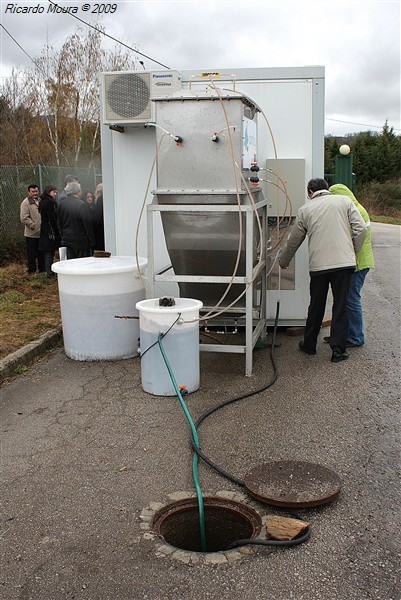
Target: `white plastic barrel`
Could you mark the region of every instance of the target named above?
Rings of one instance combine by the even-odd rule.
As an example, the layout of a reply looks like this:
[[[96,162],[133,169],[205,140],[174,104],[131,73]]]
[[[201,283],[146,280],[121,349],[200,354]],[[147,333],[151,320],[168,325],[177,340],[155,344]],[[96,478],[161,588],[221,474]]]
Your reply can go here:
[[[159,298],[140,301],[136,305],[140,318],[141,379],[143,390],[154,395],[165,396],[177,395],[158,342],[159,334],[166,334],[162,339],[162,344],[176,382],[179,387],[184,386],[189,393],[199,389],[200,372],[199,359],[199,311],[203,305],[201,301],[192,299],[180,298],[175,298],[175,306],[159,306]]]
[[[140,278],[136,258],[124,256],[113,256],[108,258],[98,258],[92,257],[60,261],[52,265],[52,270],[58,274],[59,292],[65,352],[72,359],[81,361],[122,359],[134,357],[138,354],[139,319],[115,318],[138,316],[138,312],[135,308],[136,303],[146,297],[144,288]],[[144,258],[138,258],[140,272],[145,269],[148,261]]]

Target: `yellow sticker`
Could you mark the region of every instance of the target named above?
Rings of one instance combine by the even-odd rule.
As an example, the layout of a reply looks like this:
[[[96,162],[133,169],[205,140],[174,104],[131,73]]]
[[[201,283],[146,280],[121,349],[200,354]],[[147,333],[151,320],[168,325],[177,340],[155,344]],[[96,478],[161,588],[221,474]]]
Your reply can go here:
[[[202,72],[200,75],[200,77],[204,78],[208,78],[212,77],[216,78],[220,78],[220,73],[218,72]]]

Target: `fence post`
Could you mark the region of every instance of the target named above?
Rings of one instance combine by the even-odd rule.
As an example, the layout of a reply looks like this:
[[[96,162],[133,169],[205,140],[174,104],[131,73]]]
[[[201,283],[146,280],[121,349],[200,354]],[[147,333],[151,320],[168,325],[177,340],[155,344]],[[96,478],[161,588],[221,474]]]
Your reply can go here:
[[[41,166],[39,163],[38,167],[39,185],[40,193],[44,192],[43,191],[43,187],[42,170]]]
[[[346,145],[342,145],[339,150],[340,153],[335,157],[335,173],[334,182],[335,184],[340,183],[346,185],[349,189],[353,190],[355,183],[355,177],[353,173],[353,157],[351,152],[350,154],[350,148]]]

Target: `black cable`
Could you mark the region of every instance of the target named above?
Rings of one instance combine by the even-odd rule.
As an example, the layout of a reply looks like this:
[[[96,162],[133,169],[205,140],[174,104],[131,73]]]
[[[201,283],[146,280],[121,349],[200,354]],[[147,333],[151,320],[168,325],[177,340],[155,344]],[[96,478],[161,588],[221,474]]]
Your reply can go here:
[[[236,540],[225,549],[228,550],[241,546],[246,545],[256,545],[278,547],[284,547],[295,546],[300,544],[304,542],[310,537],[311,533],[311,529],[309,526],[305,533],[293,539],[289,540],[265,540],[254,538],[256,539],[248,539]]]
[[[379,129],[383,129],[383,126],[379,126],[366,124],[359,123],[336,119],[325,117],[325,121],[326,120],[343,123],[356,125],[366,127],[371,127]],[[397,128],[392,128],[396,131],[401,131],[401,129]],[[344,136],[337,136],[340,137],[346,137]]]
[[[192,446],[194,450],[203,461],[225,478],[242,487],[245,487],[245,483],[243,480],[239,479],[215,463],[204,454],[201,449],[195,446],[192,440]],[[195,426],[196,428],[196,423]]]
[[[84,24],[90,27],[107,37],[130,50],[167,69],[170,69],[170,67],[150,57],[131,47],[117,39],[91,24],[71,13],[67,13],[71,16],[82,22]],[[35,65],[39,68],[35,61],[17,41],[8,31],[2,23],[0,25],[17,45]],[[339,120],[326,117],[325,116],[325,120],[333,121],[375,128],[382,129],[382,126],[370,125]],[[143,61],[138,61],[143,67],[145,69]],[[397,128],[392,128],[396,131],[401,131],[401,129]],[[52,4],[56,4],[51,0],[47,0]]]
[[[28,53],[18,42],[4,26],[4,25],[0,23],[0,25],[3,29],[15,43],[25,54],[33,63],[45,76],[46,77],[47,76],[45,72],[42,68]]]
[[[279,316],[279,302],[277,302],[276,312],[270,353],[270,357],[274,371],[273,376],[269,382],[257,389],[224,401],[203,413],[195,424],[196,430],[206,418],[215,412],[226,406],[243,399],[251,397],[264,391],[270,387],[276,382],[279,373],[275,358],[274,350]],[[309,526],[306,531],[301,535],[291,540],[279,540],[245,539],[236,540],[225,549],[229,550],[246,545],[254,545],[272,547],[282,547],[286,548],[298,545],[306,541],[311,536],[311,529]],[[220,474],[226,478],[239,485],[245,488],[245,482],[231,474],[215,463],[200,450],[192,441],[192,446],[194,450],[203,461]],[[304,521],[303,517],[293,510],[288,508],[284,508],[292,517]]]
[[[257,389],[224,401],[204,412],[196,422],[195,427],[197,430],[203,421],[212,414],[224,407],[244,399],[251,397],[260,393],[271,387],[276,382],[279,373],[275,358],[274,350],[279,314],[279,302],[277,302],[276,313],[273,334],[270,353],[270,357],[273,367],[274,372],[273,376],[269,382]],[[207,457],[200,448],[196,447],[192,440],[192,446],[194,450],[202,460],[208,464],[212,468],[224,477],[245,488],[245,482],[231,474]]]
[[[170,331],[176,323],[177,323],[181,316],[181,313],[179,313],[177,318],[165,333],[161,333],[160,336],[161,339],[163,339]],[[141,351],[140,358],[140,359],[152,348],[158,344],[158,339],[156,339],[156,341],[147,348],[143,353]]]
[[[128,49],[157,64],[167,69],[171,68],[158,61],[150,57],[131,47],[110,35],[93,25],[76,16],[75,14],[69,13],[68,14],[89,27],[90,27],[105,36],[120,44]],[[50,4],[57,6],[57,3],[52,1],[53,0],[48,0]]]

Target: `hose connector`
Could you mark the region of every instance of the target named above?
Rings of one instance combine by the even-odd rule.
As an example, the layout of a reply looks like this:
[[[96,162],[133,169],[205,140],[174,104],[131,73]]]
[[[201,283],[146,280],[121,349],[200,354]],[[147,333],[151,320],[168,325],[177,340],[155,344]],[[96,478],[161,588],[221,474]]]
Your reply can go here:
[[[175,305],[175,300],[173,297],[169,297],[165,296],[159,298],[159,306],[164,307],[170,307]]]

